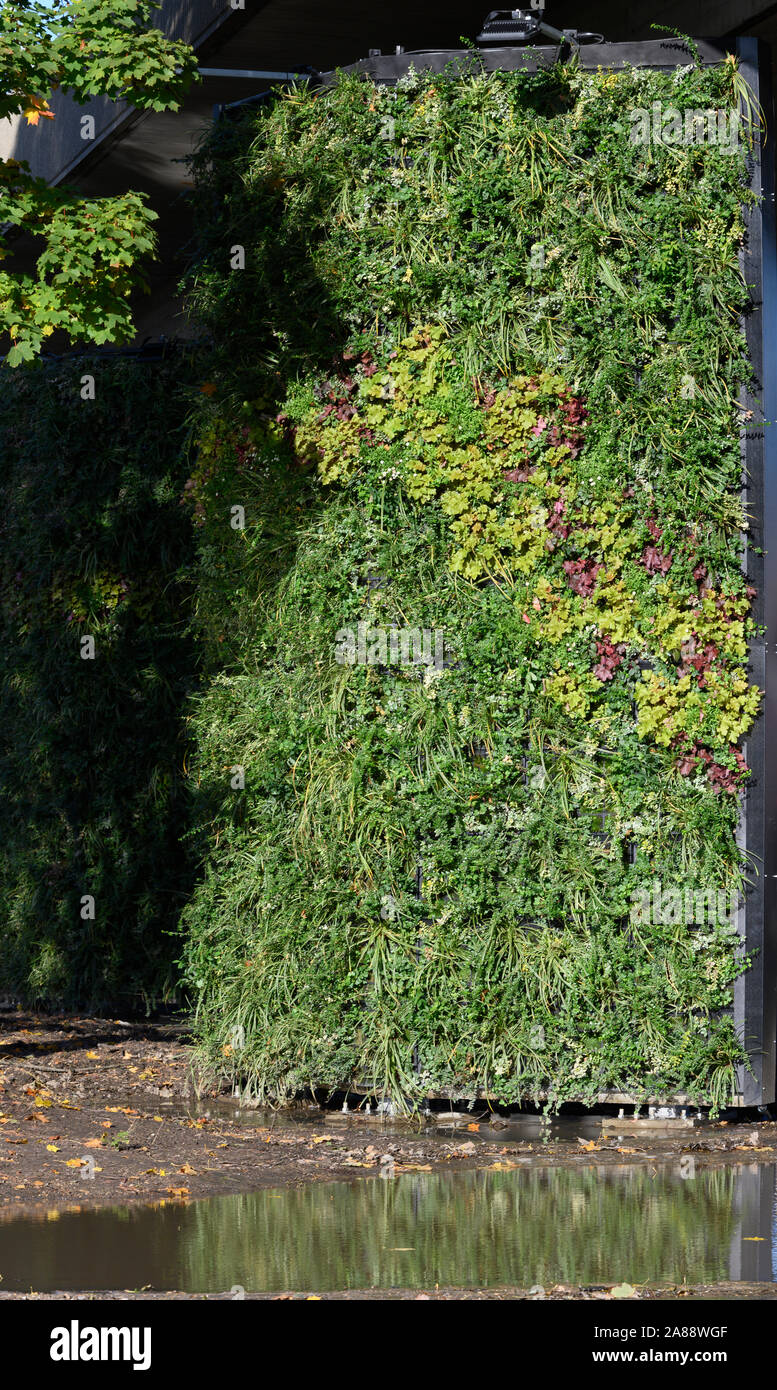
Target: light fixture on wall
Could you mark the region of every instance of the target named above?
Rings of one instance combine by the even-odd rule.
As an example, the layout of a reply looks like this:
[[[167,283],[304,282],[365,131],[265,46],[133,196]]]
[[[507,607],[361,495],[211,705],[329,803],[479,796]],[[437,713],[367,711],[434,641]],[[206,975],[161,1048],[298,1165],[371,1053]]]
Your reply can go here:
[[[577,47],[584,43],[603,42],[603,35],[570,29],[560,30],[544,21],[544,1],[540,4],[532,5],[532,9],[503,9],[490,12],[477,39],[478,46],[511,46],[534,42],[541,36]]]

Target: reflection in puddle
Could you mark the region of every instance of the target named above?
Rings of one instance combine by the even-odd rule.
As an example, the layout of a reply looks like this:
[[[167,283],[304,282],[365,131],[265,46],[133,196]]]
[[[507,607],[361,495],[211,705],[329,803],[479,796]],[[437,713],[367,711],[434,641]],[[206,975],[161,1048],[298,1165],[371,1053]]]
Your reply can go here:
[[[249,1291],[407,1287],[581,1284],[662,1282],[777,1281],[777,1237],[775,1233],[776,1165],[751,1165],[699,1171],[684,1180],[677,1165],[673,1169],[616,1168],[406,1175],[390,1180],[370,1179],[221,1197],[185,1204],[52,1214],[0,1222],[0,1271],[3,1291],[89,1290],[150,1288],[205,1292],[229,1291],[237,1284]]]

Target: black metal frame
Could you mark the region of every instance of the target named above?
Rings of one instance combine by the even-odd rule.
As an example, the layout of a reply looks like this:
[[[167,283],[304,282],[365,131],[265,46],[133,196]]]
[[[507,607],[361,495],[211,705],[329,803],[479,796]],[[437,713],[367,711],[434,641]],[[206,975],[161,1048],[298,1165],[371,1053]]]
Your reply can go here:
[[[361,73],[380,83],[393,84],[413,68],[417,71],[471,73],[474,69],[489,72],[503,70],[533,70],[551,66],[557,61],[560,47],[569,54],[571,46],[566,40],[558,46],[488,47],[474,49],[401,51],[394,54],[371,53],[369,57],[331,72],[321,74],[321,84],[330,85],[336,81],[339,73]],[[684,63],[695,61],[695,54],[683,39],[673,38],[638,42],[586,44],[574,50],[582,68],[614,68],[627,66],[659,68],[674,68]],[[728,50],[724,41],[697,40],[694,49],[704,65],[719,64]]]
[[[751,184],[761,201],[747,212],[747,238],[741,259],[753,306],[744,323],[754,377],[754,390],[742,392],[742,406],[753,413],[754,427],[746,432],[742,442],[745,499],[751,521],[743,558],[751,581],[758,590],[753,615],[766,634],[751,641],[750,661],[753,680],[765,691],[764,710],[746,743],[746,754],[754,775],[743,801],[739,840],[752,865],[751,888],[740,914],[740,932],[746,951],[755,953],[751,968],[736,981],[734,1007],[736,1025],[750,1056],[750,1067],[742,1069],[739,1080],[742,1105],[763,1105],[775,1102],[777,1019],[777,761],[771,752],[777,730],[777,550],[770,551],[766,544],[777,531],[777,437],[768,422],[777,420],[777,251],[775,245],[774,160],[764,132],[752,151]],[[736,45],[741,71],[763,108],[768,132],[773,130],[770,56],[767,48],[756,38],[737,38]]]
[[[752,680],[765,691],[764,709],[747,741],[745,751],[753,776],[742,800],[738,842],[750,865],[750,885],[739,914],[739,930],[744,952],[753,957],[751,966],[734,984],[734,1021],[750,1060],[738,1074],[739,1106],[765,1106],[777,1100],[777,752],[769,756],[777,735],[777,547],[770,553],[765,542],[777,532],[777,433],[765,423],[777,420],[777,246],[775,240],[774,165],[770,146],[765,152],[766,131],[760,132],[751,157],[751,185],[760,201],[746,212],[747,234],[741,262],[753,303],[743,322],[754,375],[753,391],[742,391],[741,405],[752,413],[752,424],[742,437],[743,492],[750,521],[742,564],[756,590],[754,621],[766,630],[766,637],[755,636],[749,648]],[[718,64],[730,50],[738,54],[741,72],[762,107],[768,132],[773,131],[770,57],[767,45],[755,38],[737,37],[735,42],[698,40],[692,50],[683,39],[672,38],[634,43],[587,44],[575,52],[582,68],[633,66],[667,70],[698,59],[705,65]],[[567,44],[556,47],[520,47],[454,51],[440,50],[378,54],[320,77],[323,87],[337,81],[338,72],[361,73],[377,82],[392,85],[411,70],[450,74],[547,68],[569,52]]]

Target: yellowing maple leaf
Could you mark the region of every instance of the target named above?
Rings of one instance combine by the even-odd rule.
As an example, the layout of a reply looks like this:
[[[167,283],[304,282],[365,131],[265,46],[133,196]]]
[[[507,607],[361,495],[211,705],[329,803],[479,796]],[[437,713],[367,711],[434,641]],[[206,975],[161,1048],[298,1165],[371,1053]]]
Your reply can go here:
[[[23,109],[23,114],[29,124],[33,125],[37,125],[41,116],[50,119],[54,119],[54,114],[42,99],[33,96],[26,99],[28,103]]]

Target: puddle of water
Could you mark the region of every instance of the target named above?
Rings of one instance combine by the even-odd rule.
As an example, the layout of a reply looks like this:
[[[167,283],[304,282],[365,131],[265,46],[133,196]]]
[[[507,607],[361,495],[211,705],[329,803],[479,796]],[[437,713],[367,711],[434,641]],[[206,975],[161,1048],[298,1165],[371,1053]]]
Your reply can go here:
[[[685,1181],[676,1170],[591,1167],[581,1171],[558,1170],[403,1175],[390,1180],[369,1179],[214,1198],[193,1203],[26,1216],[0,1223],[0,1271],[3,1291],[138,1289],[228,1292],[237,1284],[247,1291],[321,1290],[403,1287],[586,1284],[626,1282],[714,1283],[720,1281],[777,1282],[777,1165],[750,1165],[700,1171]]]
[[[322,1110],[318,1105],[291,1107],[276,1111],[240,1106],[235,1101],[220,1098],[187,1102],[179,1100],[154,1101],[157,1112],[177,1118],[185,1116],[206,1117],[216,1123],[223,1121],[240,1128],[297,1131],[302,1127],[320,1132],[331,1130],[358,1135],[360,1142],[369,1137],[377,1140],[395,1136],[404,1140],[414,1132],[427,1143],[448,1144],[454,1135],[475,1141],[570,1143],[577,1150],[579,1137],[595,1141],[601,1139],[608,1125],[607,1135],[619,1134],[624,1140],[673,1138],[691,1132],[691,1127],[679,1129],[676,1121],[650,1121],[649,1135],[629,1117],[620,1122],[597,1115],[569,1116],[545,1116],[537,1114],[513,1114],[503,1119],[477,1109],[474,1113],[438,1111],[427,1117],[380,1116],[361,1110],[351,1109],[347,1112]]]

